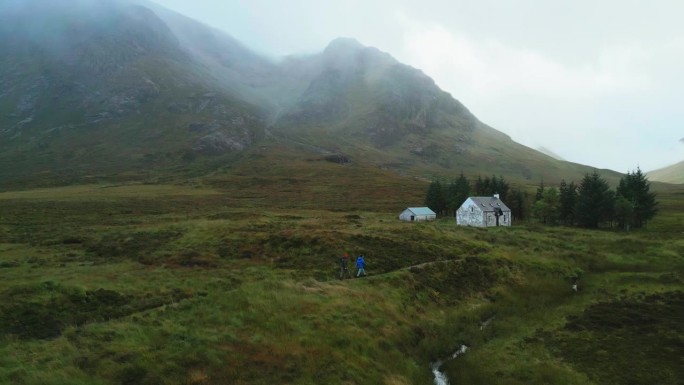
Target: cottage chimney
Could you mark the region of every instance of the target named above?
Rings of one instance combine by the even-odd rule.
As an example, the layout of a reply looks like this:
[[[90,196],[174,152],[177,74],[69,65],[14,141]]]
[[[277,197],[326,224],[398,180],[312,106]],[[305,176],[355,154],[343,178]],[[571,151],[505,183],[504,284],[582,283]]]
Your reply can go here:
[[[492,196],[495,197],[493,198],[500,199],[500,197],[498,193],[496,193]]]

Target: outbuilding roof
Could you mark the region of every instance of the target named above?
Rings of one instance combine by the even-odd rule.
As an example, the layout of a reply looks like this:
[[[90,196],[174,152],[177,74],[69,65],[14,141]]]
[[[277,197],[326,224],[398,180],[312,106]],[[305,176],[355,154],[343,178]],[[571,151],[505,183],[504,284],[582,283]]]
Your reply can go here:
[[[408,207],[410,208],[406,208],[411,211],[414,215],[435,215],[437,214],[430,209],[431,208],[425,207]]]
[[[483,197],[470,197],[470,199],[480,207],[484,211],[493,211],[497,208],[499,208],[503,211],[511,211],[500,199],[492,196],[487,196]]]

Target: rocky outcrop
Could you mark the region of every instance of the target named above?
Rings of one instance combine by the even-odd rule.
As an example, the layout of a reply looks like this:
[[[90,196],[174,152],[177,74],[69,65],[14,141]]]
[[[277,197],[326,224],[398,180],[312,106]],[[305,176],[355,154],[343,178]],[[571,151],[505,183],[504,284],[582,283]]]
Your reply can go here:
[[[233,112],[233,114],[220,119],[204,122],[193,122],[188,125],[188,131],[203,134],[196,141],[193,147],[193,151],[197,153],[213,155],[234,151],[241,151],[247,148],[256,140],[258,131],[254,128],[262,125],[259,119],[253,116]]]
[[[193,149],[195,152],[207,154],[219,154],[231,151],[240,151],[245,149],[253,143],[253,138],[249,131],[245,130],[241,131],[216,131],[199,139],[197,143]]]
[[[93,124],[97,124],[110,119],[125,117],[130,113],[137,112],[148,102],[156,97],[160,94],[159,88],[151,79],[143,78],[133,84],[121,89],[108,90],[104,89],[88,96],[85,103],[90,111],[86,112],[85,116],[87,123]],[[96,108],[97,110],[91,111]]]

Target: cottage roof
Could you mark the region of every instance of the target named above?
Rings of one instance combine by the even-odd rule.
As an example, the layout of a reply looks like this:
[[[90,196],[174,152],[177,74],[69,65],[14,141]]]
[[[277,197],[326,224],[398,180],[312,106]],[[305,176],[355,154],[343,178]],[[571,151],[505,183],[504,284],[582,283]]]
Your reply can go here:
[[[430,208],[426,207],[408,207],[410,208],[406,208],[411,211],[414,215],[437,215]]]
[[[493,211],[497,208],[499,208],[503,211],[511,211],[500,199],[492,196],[487,196],[483,197],[470,197],[470,199],[480,207],[483,211]]]

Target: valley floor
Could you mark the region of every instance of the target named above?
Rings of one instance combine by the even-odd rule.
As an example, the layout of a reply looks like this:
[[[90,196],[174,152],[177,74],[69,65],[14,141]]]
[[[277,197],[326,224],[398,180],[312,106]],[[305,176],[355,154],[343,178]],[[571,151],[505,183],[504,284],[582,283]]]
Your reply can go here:
[[[469,351],[442,366],[452,384],[681,384],[684,368],[684,192],[675,190],[661,197],[661,214],[646,230],[630,233],[583,230],[527,224],[488,230],[456,227],[452,218],[430,223],[402,223],[396,218],[403,207],[372,210],[368,204],[353,207],[335,203],[328,211],[281,200],[268,206],[227,186],[160,185],[84,186],[0,193],[0,384],[433,384],[430,363],[452,353],[465,343]],[[343,252],[366,255],[368,278],[338,280],[339,258]],[[579,291],[571,290],[572,277],[579,277]]]

